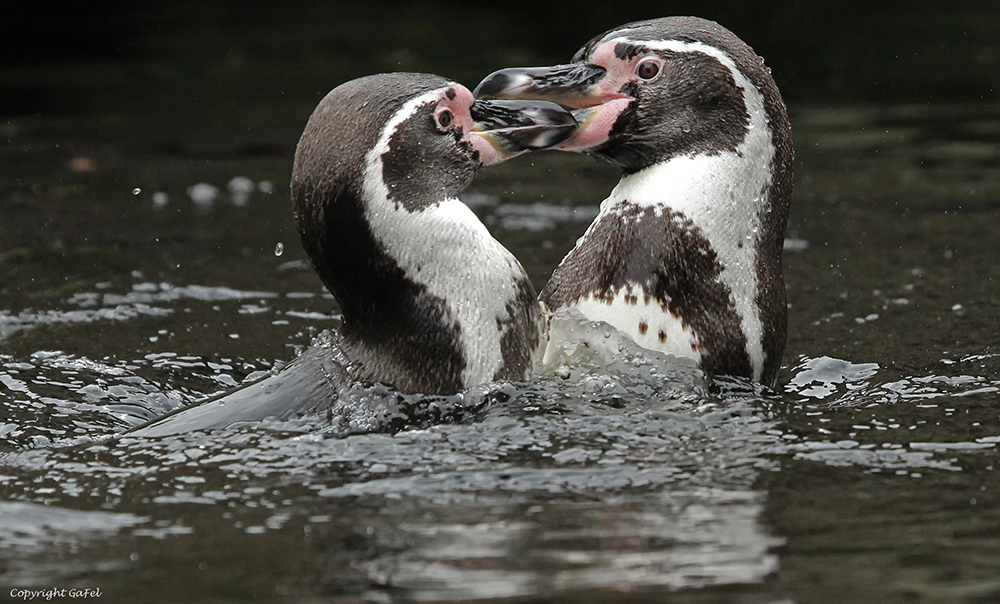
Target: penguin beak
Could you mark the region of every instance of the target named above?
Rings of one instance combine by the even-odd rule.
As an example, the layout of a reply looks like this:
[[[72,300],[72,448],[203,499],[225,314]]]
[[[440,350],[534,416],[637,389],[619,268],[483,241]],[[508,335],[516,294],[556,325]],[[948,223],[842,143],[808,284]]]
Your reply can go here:
[[[552,102],[536,100],[476,100],[469,110],[473,121],[473,134],[487,141],[497,155],[483,158],[486,164],[497,163],[524,152],[548,148],[568,140],[576,133],[577,123],[572,114],[561,106]]]
[[[474,92],[477,99],[534,99],[551,101],[572,109],[574,117],[579,125],[573,136],[550,148],[568,151],[585,151],[608,141],[615,122],[636,99],[620,92],[604,90],[606,71],[602,66],[582,62],[573,64],[536,68],[511,68],[499,70],[488,76],[478,85]]]
[[[551,101],[570,108],[582,108],[596,105],[608,100],[598,84],[605,76],[606,70],[602,67],[587,63],[571,64],[537,68],[511,68],[499,70],[488,76],[478,85],[473,94],[478,99],[538,99]]]

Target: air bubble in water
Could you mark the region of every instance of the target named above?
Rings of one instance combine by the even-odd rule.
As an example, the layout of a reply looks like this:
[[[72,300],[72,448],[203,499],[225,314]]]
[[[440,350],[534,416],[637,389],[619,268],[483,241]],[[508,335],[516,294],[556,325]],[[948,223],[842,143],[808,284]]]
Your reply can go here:
[[[134,195],[138,195],[141,193],[141,189],[137,187],[132,190],[132,194]]]
[[[283,253],[283,243],[279,242],[276,246],[274,252],[275,256],[281,256]]]

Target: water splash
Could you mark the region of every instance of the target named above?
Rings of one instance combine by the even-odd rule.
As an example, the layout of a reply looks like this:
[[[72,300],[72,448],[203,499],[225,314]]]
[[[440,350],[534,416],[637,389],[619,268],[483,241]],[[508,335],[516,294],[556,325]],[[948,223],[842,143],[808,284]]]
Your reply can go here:
[[[802,360],[794,370],[795,374],[786,387],[787,392],[796,393],[802,396],[818,399],[826,398],[844,387],[849,388],[851,384],[863,381],[874,376],[880,367],[874,363],[864,363],[858,364],[825,356],[813,359],[807,358]]]

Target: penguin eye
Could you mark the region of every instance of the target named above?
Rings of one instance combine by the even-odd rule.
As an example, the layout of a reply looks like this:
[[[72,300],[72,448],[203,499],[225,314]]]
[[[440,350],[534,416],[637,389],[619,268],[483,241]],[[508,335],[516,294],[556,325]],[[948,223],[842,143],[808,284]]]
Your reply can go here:
[[[435,117],[436,121],[440,128],[444,129],[448,128],[451,124],[453,120],[453,115],[451,111],[447,109],[443,109],[437,113]]]
[[[660,66],[657,61],[647,59],[639,63],[636,68],[636,73],[638,77],[645,80],[649,80],[657,76],[660,71]]]

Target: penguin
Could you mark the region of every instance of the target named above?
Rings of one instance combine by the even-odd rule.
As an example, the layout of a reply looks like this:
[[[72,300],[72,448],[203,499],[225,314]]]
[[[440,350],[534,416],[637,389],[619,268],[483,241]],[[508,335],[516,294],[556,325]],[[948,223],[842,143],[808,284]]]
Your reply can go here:
[[[517,259],[495,239],[459,197],[482,167],[569,136],[576,128],[571,114],[553,104],[514,105],[487,101],[476,104],[467,88],[434,76],[392,74],[362,78],[336,88],[321,102],[307,124],[296,151],[291,190],[300,239],[319,277],[336,298],[344,318],[340,332],[357,365],[356,379],[386,383],[404,392],[444,394],[500,379],[523,380],[530,375],[540,336],[540,312],[530,280]]]
[[[787,111],[769,69],[749,46],[720,24],[694,17],[669,17],[626,24],[595,37],[578,51],[569,64],[550,67],[502,69],[486,77],[474,91],[478,99],[547,99],[572,109],[580,125],[573,137],[551,148],[585,153],[619,168],[623,177],[600,207],[599,215],[560,263],[539,296],[549,309],[574,308],[590,320],[607,322],[646,348],[697,361],[708,378],[733,375],[772,387],[776,382],[787,337],[787,311],[782,265],[782,251],[791,195],[793,148]]]
[[[475,100],[467,87],[439,76],[413,73],[391,73],[364,77],[339,85],[321,101],[309,119],[296,148],[291,183],[293,211],[302,244],[318,276],[333,295],[343,314],[339,332],[325,335],[279,373],[213,401],[183,410],[140,428],[132,434],[152,436],[286,418],[330,406],[341,386],[354,383],[382,383],[402,393],[449,394],[497,380],[528,380],[534,371],[544,328],[536,292],[520,263],[486,228],[459,197],[480,169],[529,151],[557,144],[573,136],[577,125],[572,113],[548,101]]]

